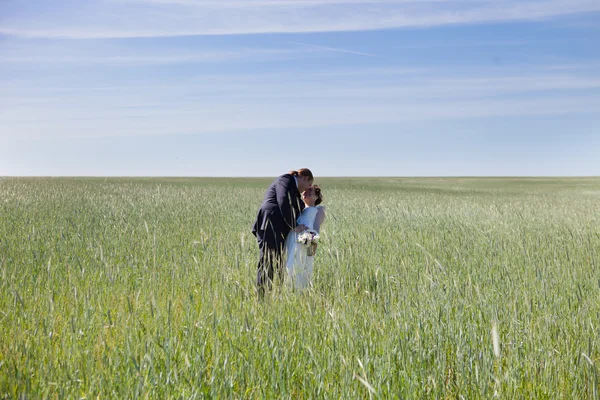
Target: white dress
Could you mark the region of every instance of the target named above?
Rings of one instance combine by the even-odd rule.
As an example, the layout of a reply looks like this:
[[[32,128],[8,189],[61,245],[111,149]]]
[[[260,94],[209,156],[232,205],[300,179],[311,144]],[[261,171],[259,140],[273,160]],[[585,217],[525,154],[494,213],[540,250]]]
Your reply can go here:
[[[294,287],[298,289],[304,289],[309,286],[313,272],[314,256],[308,256],[306,247],[297,243],[298,234],[292,230],[288,235],[285,242],[286,266],[288,277]],[[297,221],[298,225],[302,224],[308,227],[308,229],[314,229],[314,224],[318,211],[322,206],[307,206],[302,212]]]

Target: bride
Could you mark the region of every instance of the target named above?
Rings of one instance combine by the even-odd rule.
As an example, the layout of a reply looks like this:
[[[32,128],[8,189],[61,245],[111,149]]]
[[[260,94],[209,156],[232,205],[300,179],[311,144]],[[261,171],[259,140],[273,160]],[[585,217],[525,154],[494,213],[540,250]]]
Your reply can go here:
[[[285,244],[285,254],[287,255],[286,268],[293,285],[297,289],[304,289],[308,287],[310,283],[313,270],[314,256],[309,256],[307,248],[297,243],[298,233],[292,230],[287,236]],[[306,206],[297,220],[298,225],[303,225],[307,228],[319,232],[322,224],[325,218],[325,208],[319,204],[322,202],[322,191],[317,184],[305,190],[302,194],[302,199]]]

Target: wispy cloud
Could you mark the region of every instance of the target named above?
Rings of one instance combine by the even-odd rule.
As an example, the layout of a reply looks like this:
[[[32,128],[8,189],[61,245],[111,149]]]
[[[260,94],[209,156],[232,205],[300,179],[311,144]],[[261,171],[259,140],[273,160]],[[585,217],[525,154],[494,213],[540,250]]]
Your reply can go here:
[[[580,115],[595,113],[600,105],[600,75],[594,73],[588,76],[562,71],[523,70],[518,74],[500,74],[488,72],[461,74],[457,71],[430,69],[426,75],[417,70],[413,73],[395,74],[393,70],[373,74],[372,69],[366,68],[361,75],[343,75],[333,76],[294,71],[262,74],[207,76],[171,80],[168,85],[159,85],[151,79],[147,85],[131,84],[103,87],[91,82],[88,86],[43,87],[34,82],[26,86],[21,82],[4,85],[5,90],[0,97],[0,119],[10,130],[0,131],[0,135],[17,135],[24,138],[52,137],[127,136],[186,134],[334,126],[493,117]]]
[[[303,98],[311,97],[320,98],[393,98],[421,99],[489,97],[558,90],[594,90],[600,88],[600,75],[597,68],[598,63],[508,67],[482,70],[461,66],[453,68],[385,68],[379,67],[347,68],[328,68],[312,70],[294,69],[235,74],[200,74],[196,77],[182,76],[173,76],[164,82],[150,81],[144,84],[139,82],[125,82],[118,85],[99,85],[96,81],[89,84],[74,83],[64,87],[38,83],[35,79],[19,80],[0,80],[7,102],[19,92],[25,92],[32,98],[37,94],[43,97],[47,95],[58,96],[62,93],[78,92],[83,93],[95,92],[94,97],[100,96],[97,92],[107,92],[109,97],[120,91],[169,93],[177,97],[210,93],[214,96],[220,93],[228,99]]]
[[[423,2],[436,3],[446,2],[454,0],[240,0],[227,0],[226,2],[229,7],[251,8],[259,6],[286,7],[294,6],[295,7],[310,7],[319,6],[342,5],[379,4],[406,4]],[[222,6],[224,1],[218,0],[131,0],[135,2],[155,4],[167,4],[171,5],[176,4],[196,7],[217,6]],[[462,0],[465,1],[480,1],[478,0]]]
[[[287,43],[301,46],[305,48],[342,53],[358,55],[372,57],[377,57],[377,55],[371,53],[363,52],[358,51],[332,47],[322,46],[311,44],[296,42],[287,42]]]
[[[596,0],[449,0],[427,1],[401,0],[295,0],[199,1],[183,0],[99,1],[94,3],[76,4],[62,0],[53,3],[53,13],[33,13],[29,4],[14,0],[0,4],[0,12],[4,15],[0,30],[0,34],[27,37],[43,37],[83,39],[88,38],[120,38],[207,35],[218,35],[272,33],[290,33],[356,31],[461,24],[544,19],[567,15],[600,11],[600,3]]]
[[[542,69],[549,70],[589,70],[596,71],[600,70],[600,62],[589,62],[587,63],[582,63],[560,64],[555,64],[543,66]]]
[[[136,112],[126,109],[80,114],[77,118],[73,118],[73,111],[59,110],[51,115],[36,113],[34,109],[17,116],[23,117],[11,122],[11,131],[21,139],[85,137],[102,137],[197,134],[224,132],[240,132],[261,129],[287,129],[365,124],[397,123],[407,121],[426,121],[477,118],[526,116],[553,116],[594,113],[598,106],[597,98],[586,96],[571,96],[560,99],[540,96],[534,98],[515,100],[466,101],[447,103],[440,102],[423,104],[404,103],[347,105],[331,104],[327,107],[306,104],[292,108],[276,105],[222,104],[204,105],[205,108],[165,109],[141,109]]]
[[[155,54],[116,54],[107,50],[102,54],[93,54],[89,51],[83,53],[75,51],[67,52],[42,52],[29,49],[12,53],[6,51],[0,55],[0,62],[7,64],[43,64],[47,66],[58,65],[78,66],[83,65],[89,65],[98,66],[102,65],[117,66],[133,66],[179,64],[217,63],[243,60],[250,61],[270,61],[295,58],[302,55],[306,57],[315,52],[315,49],[276,49],[254,48],[246,48],[216,51],[211,49],[205,51],[183,52],[176,53],[170,52],[160,52],[155,50]],[[326,51],[321,48],[321,52]]]

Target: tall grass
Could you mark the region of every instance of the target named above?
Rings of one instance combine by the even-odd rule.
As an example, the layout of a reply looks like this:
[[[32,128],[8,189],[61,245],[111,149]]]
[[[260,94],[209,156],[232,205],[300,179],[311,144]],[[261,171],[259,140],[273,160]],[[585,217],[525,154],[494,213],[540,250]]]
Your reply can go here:
[[[254,284],[258,250],[250,229],[269,179],[63,179],[4,178],[0,180],[0,397],[13,398],[487,398],[598,398],[600,351],[600,179],[320,179],[328,212],[317,257],[313,287],[303,294],[279,285],[263,303],[257,300]]]

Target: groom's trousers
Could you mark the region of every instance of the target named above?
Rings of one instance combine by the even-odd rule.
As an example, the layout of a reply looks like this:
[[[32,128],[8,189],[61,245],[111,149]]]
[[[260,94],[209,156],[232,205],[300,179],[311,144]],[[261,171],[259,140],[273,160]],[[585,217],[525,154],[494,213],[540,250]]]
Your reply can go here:
[[[256,235],[260,251],[260,255],[257,272],[257,285],[259,297],[263,298],[266,288],[271,289],[276,270],[280,280],[283,283],[284,275],[284,264],[283,266],[284,255],[285,233],[277,231],[271,227],[271,229],[257,231]]]

